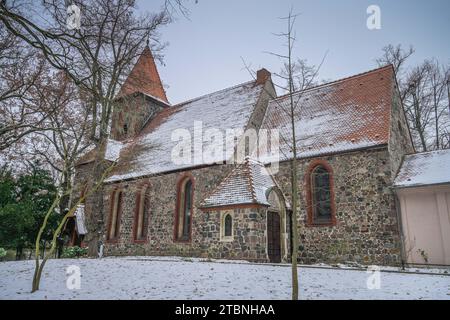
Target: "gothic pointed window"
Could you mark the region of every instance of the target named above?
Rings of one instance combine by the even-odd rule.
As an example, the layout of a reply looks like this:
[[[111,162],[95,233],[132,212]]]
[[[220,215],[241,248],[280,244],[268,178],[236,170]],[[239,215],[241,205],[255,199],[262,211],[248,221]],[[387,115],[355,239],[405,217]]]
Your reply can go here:
[[[319,163],[313,167],[310,171],[307,183],[308,185],[308,222],[312,225],[326,225],[335,224],[334,201],[332,175],[331,168],[325,163]]]
[[[177,206],[175,230],[175,240],[180,241],[190,241],[191,235],[192,214],[193,208],[193,182],[190,176],[182,179],[178,186]]]
[[[227,211],[221,211],[221,213],[220,218],[221,216],[220,225],[220,240],[223,241],[232,241],[233,239],[233,211],[229,210],[225,210]]]
[[[231,215],[227,214],[224,220],[224,236],[226,237],[230,237],[232,234],[232,220]]]
[[[147,185],[142,186],[137,192],[136,199],[135,220],[134,225],[134,240],[138,242],[146,241],[147,237],[148,224],[150,207],[149,204],[149,186]]]
[[[110,205],[110,217],[108,227],[107,240],[114,241],[118,239],[120,230],[120,215],[121,211],[123,192],[117,189],[112,192],[111,196]]]

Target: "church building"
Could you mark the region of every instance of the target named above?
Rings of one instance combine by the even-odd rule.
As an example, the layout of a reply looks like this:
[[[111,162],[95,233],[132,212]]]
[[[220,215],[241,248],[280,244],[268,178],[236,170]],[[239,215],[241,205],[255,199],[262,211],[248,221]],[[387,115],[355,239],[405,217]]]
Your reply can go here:
[[[398,265],[403,258],[400,212],[393,184],[405,155],[415,153],[393,70],[390,65],[342,79],[316,86],[294,94],[293,99],[297,104],[294,118],[297,146],[299,244],[292,243],[291,170],[292,158],[291,119],[285,111],[290,103],[290,95],[277,96],[270,72],[263,68],[249,81],[177,104],[169,103],[151,52],[148,46],[143,52],[118,94],[112,116],[111,133],[107,145],[86,154],[77,163],[73,201],[82,194],[84,185],[89,182],[97,153],[101,152],[106,164],[115,165],[98,191],[87,197],[78,215],[84,215],[83,220],[84,243],[91,246],[97,238],[104,246],[104,255],[139,255],[180,256],[246,260],[260,262],[289,262],[293,245],[298,245],[300,263],[334,263],[357,262],[363,264]],[[190,134],[193,142],[185,145],[188,149],[204,148],[205,137],[197,133],[200,126],[202,132],[246,132],[250,130],[258,133],[276,130],[280,133],[279,146],[279,161],[276,166],[248,151],[242,161],[229,161],[239,143],[247,137],[239,134],[212,162],[202,158],[184,162],[174,161],[174,153],[180,145],[176,133]]]

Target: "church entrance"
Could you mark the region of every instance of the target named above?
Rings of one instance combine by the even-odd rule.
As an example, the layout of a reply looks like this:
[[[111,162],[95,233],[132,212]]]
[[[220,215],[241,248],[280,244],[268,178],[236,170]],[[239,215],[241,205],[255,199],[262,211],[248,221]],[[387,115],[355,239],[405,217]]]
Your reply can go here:
[[[280,229],[280,217],[279,213],[275,212],[267,211],[267,229],[268,249],[268,253],[269,261],[273,263],[277,263],[281,262],[281,252]]]

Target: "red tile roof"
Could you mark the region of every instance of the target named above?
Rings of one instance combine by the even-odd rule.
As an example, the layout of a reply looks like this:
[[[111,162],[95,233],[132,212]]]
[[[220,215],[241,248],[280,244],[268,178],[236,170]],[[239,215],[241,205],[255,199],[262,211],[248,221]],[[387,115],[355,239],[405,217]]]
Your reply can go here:
[[[203,135],[198,136],[194,134],[194,124],[201,121],[203,131],[210,129],[217,129],[225,135],[226,130],[244,130],[250,119],[256,105],[263,91],[263,85],[254,82],[250,81],[190,100],[162,110],[146,124],[142,131],[130,142],[125,145],[121,152],[117,167],[113,170],[113,175],[105,181],[110,182],[134,178],[210,164],[204,159],[195,159],[192,155],[190,163],[175,163],[172,159],[173,148],[181,142],[171,140],[174,130],[183,130],[191,135],[192,139],[191,150],[193,155],[194,145],[203,141]],[[220,161],[226,161],[229,154],[233,151],[234,145],[224,143]],[[204,141],[203,148],[207,147],[212,142]]]
[[[159,75],[153,56],[149,47],[147,46],[142,53],[120,90],[118,97],[129,95],[138,92],[148,95],[164,102],[169,103]]]
[[[295,93],[293,99],[298,105],[294,111],[298,158],[309,157],[387,144],[389,139],[391,106],[395,82],[394,72],[391,65],[356,75]],[[262,127],[264,129],[279,128],[280,136],[281,161],[292,157],[291,149],[292,143],[291,122],[288,113],[290,109],[290,103],[289,94],[270,101]]]

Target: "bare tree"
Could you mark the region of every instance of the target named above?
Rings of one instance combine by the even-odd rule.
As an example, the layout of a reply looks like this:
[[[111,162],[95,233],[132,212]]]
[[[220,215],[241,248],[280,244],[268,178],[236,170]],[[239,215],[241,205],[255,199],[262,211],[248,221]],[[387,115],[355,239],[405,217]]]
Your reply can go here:
[[[77,1],[47,0],[41,2],[15,1],[0,1],[0,25],[12,35],[43,56],[50,67],[63,73],[83,94],[85,104],[90,113],[89,138],[97,147],[95,163],[91,176],[92,180],[88,189],[101,192],[102,182],[112,166],[106,166],[101,151],[107,141],[112,110],[116,103],[116,95],[137,58],[146,46],[150,44],[155,57],[161,59],[161,51],[166,44],[160,41],[159,29],[173,20],[167,7],[168,0],[164,2],[159,12],[152,14],[146,13],[138,16],[135,0],[81,0]],[[44,136],[54,149],[60,148],[63,167],[60,175],[69,175],[72,156],[77,148],[68,148],[67,139],[70,135],[63,113],[52,118],[49,122],[53,134]],[[32,291],[38,290],[41,273],[47,259],[54,249],[55,241],[63,226],[60,224],[54,235],[51,249],[40,265],[39,260],[39,236],[37,240],[36,255],[36,267]],[[67,4],[75,4],[81,11],[81,27],[71,30],[67,24]],[[70,194],[73,186],[61,186],[59,197],[55,199],[55,206],[59,205],[62,198]],[[98,230],[90,230],[95,236],[89,244],[91,255],[96,255]],[[93,220],[97,219],[102,206],[102,197],[96,197]],[[68,214],[73,213],[76,207],[72,207]],[[175,5],[180,5],[182,1],[175,1]],[[86,197],[93,192],[85,194],[82,198]],[[65,214],[63,221],[68,218]],[[60,105],[59,102],[52,105]]]
[[[394,46],[390,45],[384,47],[382,56],[375,60],[379,66],[388,64],[392,64],[396,74],[401,98],[416,148],[423,151],[445,148],[450,146],[449,130],[449,120],[450,108],[447,108],[449,95],[445,93],[446,87],[448,92],[448,87],[449,67],[440,64],[436,59],[426,60],[418,66],[408,68],[406,65],[408,59],[415,51],[411,45],[408,49],[403,49],[401,45]]]
[[[296,37],[294,28],[297,16],[291,9],[287,17],[279,18],[287,23],[287,30],[275,35],[282,38],[288,51],[284,53],[265,52],[276,57],[283,61],[283,66],[280,73],[273,73],[286,85],[280,84],[273,84],[287,94],[288,105],[282,104],[273,93],[266,90],[265,92],[273,99],[272,102],[276,104],[281,113],[281,117],[287,117],[290,127],[288,130],[283,130],[280,134],[280,138],[287,149],[281,148],[280,151],[285,158],[290,160],[291,187],[292,215],[291,213],[292,247],[291,261],[292,267],[292,300],[298,300],[298,267],[299,229],[298,224],[299,214],[301,206],[299,201],[297,156],[298,136],[296,128],[296,123],[300,120],[302,105],[301,101],[305,90],[317,84],[318,73],[325,59],[326,53],[318,66],[308,65],[306,60],[302,59],[294,60],[294,48]],[[278,127],[276,120],[268,117],[264,121],[268,121],[271,126]],[[255,80],[255,72],[251,70],[250,66],[243,61],[245,67]]]
[[[0,20],[10,32],[43,54],[50,65],[54,68],[64,72],[87,97],[87,103],[91,114],[90,139],[100,151],[105,146],[108,136],[112,110],[116,102],[115,98],[121,86],[144,47],[150,43],[156,58],[162,58],[161,51],[166,44],[160,41],[159,29],[173,21],[165,1],[159,13],[137,15],[136,4],[133,0],[95,0],[73,1],[81,10],[81,28],[72,30],[67,29],[67,11],[66,0],[44,0],[41,4],[32,2],[32,9],[26,11],[12,3],[8,6],[4,1],[0,5]],[[92,181],[97,181],[104,170],[102,153],[97,151],[92,173]],[[89,243],[89,255],[96,256],[98,230],[91,230],[91,234],[95,236]],[[101,212],[102,198],[98,197],[94,209],[95,213]],[[40,19],[26,13],[38,11],[47,19]],[[96,228],[102,228],[99,223]],[[99,220],[97,216],[92,219]]]
[[[171,17],[164,8],[159,13],[136,16],[135,10],[136,6],[135,1],[110,0],[96,0],[74,1],[81,9],[81,29],[67,30],[67,10],[66,1],[58,0],[44,0],[42,5],[34,4],[31,12],[36,11],[47,17],[44,24],[39,17],[35,19],[15,7],[2,2],[0,6],[0,20],[10,32],[41,52],[45,57],[52,67],[65,72],[81,89],[90,94],[90,101],[93,121],[91,139],[99,144],[108,136],[108,127],[114,100],[120,86],[138,56],[142,51],[149,38],[152,40],[153,51],[157,53],[166,45],[161,43],[158,28],[171,22]]]
[[[59,204],[62,197],[69,195],[72,190],[70,186],[68,189],[61,189],[45,216],[37,237],[35,244],[35,269],[32,281],[32,293],[39,290],[42,273],[48,259],[52,257],[56,248],[57,238],[62,231],[68,218],[73,216],[79,205],[90,195],[96,192],[100,188],[107,176],[115,167],[115,163],[112,161],[92,187],[87,190],[71,207],[64,215],[58,225],[52,237],[50,249],[44,255],[42,261],[40,261],[40,245],[42,236],[48,222],[48,220],[52,213]],[[66,167],[62,170],[65,171]]]
[[[404,104],[407,117],[411,125],[412,133],[416,141],[416,145],[423,151],[444,148],[448,145],[449,119],[445,90],[446,88],[446,78],[449,71],[441,65],[435,60],[425,60],[422,64],[412,69],[407,75],[406,82],[407,90],[405,94]]]
[[[434,117],[435,135],[434,139],[435,141],[434,145],[436,149],[445,148],[449,146],[450,113],[447,107],[448,103],[448,97],[446,93],[447,81],[450,75],[450,67],[446,68],[435,59],[428,62],[430,75],[430,87]]]
[[[90,117],[91,113],[83,95],[68,77],[62,72],[58,72],[47,79],[46,83],[42,85],[43,89],[39,94],[38,98],[46,108],[57,110],[46,119],[44,123],[46,130],[37,131],[27,136],[24,140],[24,148],[15,147],[14,153],[19,155],[23,159],[31,158],[31,161],[38,159],[49,167],[54,174],[54,178],[60,180],[56,182],[65,190],[69,189],[74,173],[76,160],[92,145],[89,137],[92,121]],[[61,197],[59,206],[62,213],[68,205],[69,196]]]
[[[29,134],[37,131],[44,130],[44,121],[56,110],[47,108],[36,97],[37,93],[42,91],[42,83],[45,79],[49,71],[48,66],[42,56],[37,55],[35,51],[26,47],[23,42],[16,38],[10,33],[0,23],[0,137],[0,151],[4,151],[13,145],[19,142]]]
[[[274,74],[285,82],[285,85],[278,85],[278,87],[285,92],[289,92],[289,74],[292,74],[293,79],[293,87],[294,91],[300,91],[308,89],[314,86],[318,85],[317,76],[319,69],[320,68],[314,65],[310,65],[306,59],[299,59],[292,61],[291,66],[292,71],[289,73],[289,63],[284,62],[283,67],[280,73],[276,73]]]
[[[431,96],[429,90],[430,73],[428,64],[424,64],[414,68],[408,75],[406,79],[407,87],[404,101],[406,114],[408,119],[412,125],[412,133],[416,140],[416,145],[419,146],[422,151],[428,151],[428,145],[427,140],[428,140],[426,128],[428,128],[432,123],[432,119]]]
[[[382,48],[383,53],[380,57],[375,60],[379,67],[392,64],[396,74],[399,85],[402,101],[405,97],[406,91],[408,90],[406,84],[404,81],[406,70],[406,63],[409,58],[414,54],[415,50],[413,46],[411,46],[407,49],[402,48],[401,44],[394,46],[390,44]]]

